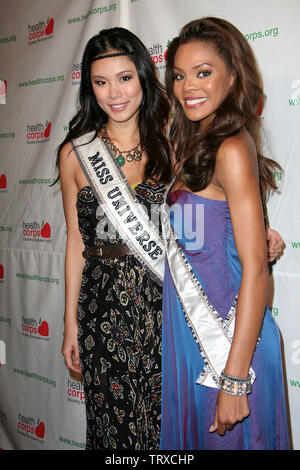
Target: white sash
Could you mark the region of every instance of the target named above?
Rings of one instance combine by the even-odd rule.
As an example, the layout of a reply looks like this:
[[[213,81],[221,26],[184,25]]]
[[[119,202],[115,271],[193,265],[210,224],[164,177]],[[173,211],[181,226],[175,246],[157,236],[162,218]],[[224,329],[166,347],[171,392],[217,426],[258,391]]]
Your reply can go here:
[[[73,148],[80,164],[86,176],[89,183],[94,190],[99,203],[102,205],[107,217],[126,243],[132,252],[140,261],[158,283],[162,285],[164,269],[165,254],[163,241],[159,235],[158,230],[149,218],[145,211],[139,203],[118,164],[110,153],[108,148],[102,140],[97,137],[94,140],[95,132],[90,132],[72,141]]]
[[[195,383],[210,387],[218,388],[219,377],[226,364],[232,340],[234,329],[237,297],[230,309],[226,319],[224,321],[210,302],[203,288],[194,274],[193,270],[184,254],[176,237],[169,218],[168,209],[166,202],[167,194],[173,184],[173,181],[165,195],[165,201],[161,208],[162,231],[165,242],[166,254],[169,267],[187,323],[199,347],[200,351],[205,363],[204,369],[200,373]],[[249,372],[251,376],[251,381],[255,381],[255,374],[252,367]]]

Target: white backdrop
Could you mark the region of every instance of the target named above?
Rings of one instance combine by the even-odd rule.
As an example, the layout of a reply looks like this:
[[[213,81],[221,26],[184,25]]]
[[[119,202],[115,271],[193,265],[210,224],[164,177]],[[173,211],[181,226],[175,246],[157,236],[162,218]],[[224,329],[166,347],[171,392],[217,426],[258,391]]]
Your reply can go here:
[[[300,99],[300,66],[298,54],[300,5],[299,0],[253,0],[249,2],[242,0],[77,0],[0,0],[0,260],[0,449],[83,449],[85,444],[84,395],[79,377],[71,377],[60,352],[63,337],[64,281],[64,255],[66,232],[59,185],[49,186],[55,177],[55,150],[66,134],[69,120],[74,114],[80,76],[82,55],[86,41],[104,27],[125,26],[139,36],[149,50],[163,82],[165,65],[164,55],[169,41],[176,35],[183,24],[198,17],[211,15],[228,19],[241,30],[254,49],[263,74],[267,103],[263,116],[264,120],[266,153],[279,161],[285,172],[275,174],[282,193],[272,197],[268,205],[271,225],[280,232],[286,243],[284,256],[274,267],[274,295],[272,310],[281,330],[286,364],[286,376],[294,449],[300,449],[300,320],[299,316],[300,244],[299,197]]]

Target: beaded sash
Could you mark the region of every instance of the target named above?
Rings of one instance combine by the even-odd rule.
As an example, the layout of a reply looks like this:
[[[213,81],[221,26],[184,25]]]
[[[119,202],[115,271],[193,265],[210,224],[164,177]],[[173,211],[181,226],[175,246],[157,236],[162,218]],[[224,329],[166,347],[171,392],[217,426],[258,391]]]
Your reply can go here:
[[[218,388],[220,375],[226,364],[232,340],[234,329],[237,297],[229,311],[224,321],[220,315],[209,300],[203,288],[194,273],[181,247],[170,222],[169,211],[166,201],[167,195],[174,183],[174,179],[165,195],[165,199],[161,209],[162,230],[165,243],[166,255],[169,267],[177,293],[180,302],[188,325],[196,341],[205,364],[204,368],[199,373],[196,383],[209,387]],[[252,367],[249,372],[252,383],[255,379],[255,374]]]

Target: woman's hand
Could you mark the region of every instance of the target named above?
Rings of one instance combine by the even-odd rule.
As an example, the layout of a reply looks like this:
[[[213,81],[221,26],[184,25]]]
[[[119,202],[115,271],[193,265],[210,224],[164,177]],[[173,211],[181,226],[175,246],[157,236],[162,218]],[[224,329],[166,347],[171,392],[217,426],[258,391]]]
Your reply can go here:
[[[239,396],[235,396],[229,395],[219,390],[216,406],[214,421],[208,432],[213,432],[217,431],[219,435],[223,436],[226,432],[232,430],[237,422],[240,422],[250,414],[247,395]]]
[[[279,259],[281,256],[285,247],[285,244],[282,238],[279,233],[275,230],[269,228],[268,227],[266,231],[266,235],[268,250],[268,261],[271,262]]]
[[[77,373],[81,373],[81,369],[80,365],[78,345],[77,335],[78,331],[78,325],[66,328],[65,333],[62,349],[62,353],[65,359],[67,365],[69,369]]]

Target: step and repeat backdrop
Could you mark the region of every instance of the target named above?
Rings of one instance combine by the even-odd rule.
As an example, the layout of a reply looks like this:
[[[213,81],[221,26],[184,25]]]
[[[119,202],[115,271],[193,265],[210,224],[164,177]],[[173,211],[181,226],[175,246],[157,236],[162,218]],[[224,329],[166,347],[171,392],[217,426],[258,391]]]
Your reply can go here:
[[[148,48],[160,78],[164,82],[165,55],[169,42],[186,22],[202,16],[217,16],[229,20],[241,30],[255,51],[263,76],[267,101],[263,114],[265,153],[279,161],[285,171],[275,173],[281,193],[273,195],[268,204],[271,227],[279,231],[286,244],[284,255],[273,267],[273,290],[270,300],[273,314],[281,330],[286,368],[286,384],[294,449],[300,449],[300,319],[299,314],[300,246],[299,187],[300,161],[300,65],[298,56],[300,4],[298,0],[254,0],[250,2],[242,0],[91,0],[0,0],[0,297],[0,448],[14,450],[85,449],[85,399],[80,377],[70,375],[61,352],[64,330],[64,255],[66,240],[66,230],[59,184],[51,186],[57,175],[55,165],[55,150],[68,131],[68,124],[75,111],[81,75],[82,52],[89,38],[103,28],[123,26],[137,34]]]

